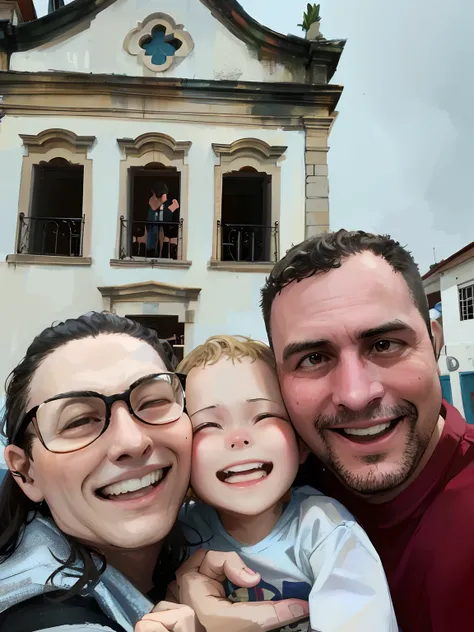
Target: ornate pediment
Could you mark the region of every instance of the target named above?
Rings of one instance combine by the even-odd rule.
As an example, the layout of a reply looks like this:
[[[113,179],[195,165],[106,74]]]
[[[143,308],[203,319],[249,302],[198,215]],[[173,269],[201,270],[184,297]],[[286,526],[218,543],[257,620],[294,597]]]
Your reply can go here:
[[[155,302],[166,301],[187,303],[197,301],[202,288],[193,288],[176,286],[163,283],[156,281],[143,282],[123,285],[97,287],[102,297],[110,300],[114,303],[121,302]]]

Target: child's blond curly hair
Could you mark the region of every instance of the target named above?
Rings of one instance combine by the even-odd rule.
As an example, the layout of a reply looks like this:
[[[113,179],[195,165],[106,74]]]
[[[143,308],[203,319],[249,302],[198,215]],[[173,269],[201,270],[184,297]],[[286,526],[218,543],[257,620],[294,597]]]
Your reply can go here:
[[[177,372],[187,374],[194,368],[199,367],[203,367],[217,363],[222,358],[228,358],[235,362],[236,360],[240,362],[242,358],[249,358],[253,361],[262,360],[274,371],[276,370],[274,355],[269,347],[262,342],[243,336],[216,335],[210,337],[202,344],[197,347],[186,356],[179,364],[176,369]]]

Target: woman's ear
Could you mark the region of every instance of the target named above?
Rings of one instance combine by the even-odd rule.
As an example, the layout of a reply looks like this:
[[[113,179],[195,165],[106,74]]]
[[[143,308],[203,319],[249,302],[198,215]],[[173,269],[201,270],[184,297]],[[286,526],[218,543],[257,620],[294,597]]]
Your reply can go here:
[[[298,436],[298,444],[299,452],[300,460],[299,458],[300,465],[304,464],[311,451],[304,441],[300,438]]]
[[[44,494],[37,486],[31,472],[31,459],[26,455],[24,450],[14,445],[10,445],[5,448],[5,461],[12,475],[15,479],[17,483],[28,498],[37,504],[44,500]]]

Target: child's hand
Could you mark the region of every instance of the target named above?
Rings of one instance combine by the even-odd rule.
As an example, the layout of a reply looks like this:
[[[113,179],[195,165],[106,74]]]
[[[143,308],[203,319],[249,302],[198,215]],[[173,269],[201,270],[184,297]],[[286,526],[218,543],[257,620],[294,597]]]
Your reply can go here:
[[[207,632],[264,632],[287,626],[308,617],[309,608],[308,602],[297,599],[288,599],[279,601],[231,603],[225,596],[223,584],[226,578],[236,585],[243,587],[254,587],[260,582],[260,575],[249,569],[239,556],[234,552],[229,553],[200,550],[188,559],[177,572],[177,581],[180,602],[187,604],[195,611],[196,616]]]
[[[170,631],[177,632],[206,632],[198,622],[194,612],[190,607],[183,605],[165,601],[162,601],[153,609],[151,613],[144,616],[135,627],[135,632],[166,632]]]

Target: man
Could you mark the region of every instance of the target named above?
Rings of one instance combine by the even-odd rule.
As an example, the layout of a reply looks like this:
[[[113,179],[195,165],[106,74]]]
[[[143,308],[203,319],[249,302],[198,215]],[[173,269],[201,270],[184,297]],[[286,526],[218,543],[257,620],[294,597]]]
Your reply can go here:
[[[419,272],[410,254],[391,238],[358,232],[342,231],[310,239],[295,247],[276,265],[262,291],[262,307],[268,334],[275,354],[282,393],[295,428],[314,454],[308,460],[300,478],[341,501],[361,522],[381,556],[392,593],[399,626],[403,632],[462,632],[474,629],[471,598],[474,577],[474,428],[467,425],[455,408],[442,401],[437,362],[442,332],[438,322],[431,322]],[[224,620],[227,632],[270,630],[277,620],[290,621],[287,604],[277,602],[248,604],[247,611],[239,605],[226,602],[219,581],[230,572],[244,576],[243,562],[212,551],[190,560],[178,579],[181,594],[210,632],[217,631]]]
[[[295,428],[315,456],[308,458],[301,478],[342,502],[356,516],[370,536],[384,563],[399,623],[403,632],[447,632],[474,628],[470,601],[474,576],[474,428],[468,426],[456,409],[442,401],[437,362],[441,338],[440,324],[431,322],[419,271],[410,254],[389,237],[343,231],[313,238],[291,249],[274,268],[262,291],[263,316],[275,355],[284,400]]]

